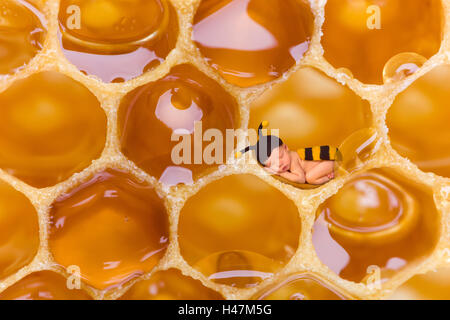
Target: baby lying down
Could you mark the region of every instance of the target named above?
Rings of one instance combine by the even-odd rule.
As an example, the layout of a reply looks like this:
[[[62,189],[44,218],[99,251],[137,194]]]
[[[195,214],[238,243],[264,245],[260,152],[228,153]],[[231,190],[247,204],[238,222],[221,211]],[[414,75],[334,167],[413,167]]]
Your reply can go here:
[[[335,148],[324,146],[301,149],[296,152],[289,150],[288,146],[279,138],[271,135],[265,136],[262,133],[263,123],[258,127],[258,141],[256,145],[247,147],[240,152],[244,153],[254,149],[258,162],[263,165],[268,173],[278,175],[295,183],[320,185],[326,183],[334,178],[335,161],[339,151]]]

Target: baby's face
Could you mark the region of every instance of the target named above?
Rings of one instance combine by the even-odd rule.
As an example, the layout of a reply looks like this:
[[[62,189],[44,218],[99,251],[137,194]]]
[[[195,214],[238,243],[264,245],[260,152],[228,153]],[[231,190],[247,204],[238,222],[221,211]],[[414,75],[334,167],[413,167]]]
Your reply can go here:
[[[270,156],[266,162],[265,164],[267,168],[271,169],[273,172],[280,173],[290,170],[291,164],[291,158],[289,154],[289,150],[286,144],[283,144],[283,145],[273,150]]]

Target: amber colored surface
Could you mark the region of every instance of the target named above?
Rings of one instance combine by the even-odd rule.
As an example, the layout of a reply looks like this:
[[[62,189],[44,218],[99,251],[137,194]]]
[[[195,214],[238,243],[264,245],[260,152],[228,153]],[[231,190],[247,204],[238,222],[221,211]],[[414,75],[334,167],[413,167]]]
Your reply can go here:
[[[39,271],[31,274],[27,276],[8,288],[0,294],[0,300],[93,300],[85,291],[78,289],[68,289],[67,284],[67,280],[62,276],[54,272],[48,271]]]
[[[344,67],[349,69],[357,79],[365,83],[379,84],[383,82],[382,72],[385,64],[397,54],[405,52],[413,52],[428,58],[437,53],[440,47],[443,15],[441,1],[437,0],[328,0],[325,9],[325,21],[323,27],[323,36],[321,41],[324,49],[324,57],[336,68]],[[377,6],[379,10],[379,30],[376,24]]]
[[[95,96],[85,87],[67,76],[54,72],[43,72],[15,82],[4,92],[0,93],[0,117],[3,123],[0,129],[0,167],[18,178],[35,187],[46,187],[65,180],[72,174],[85,168],[96,158],[100,156],[105,144],[106,136],[106,116]]]
[[[361,281],[366,275],[367,268],[373,264],[381,268],[381,281],[386,281],[394,274],[409,264],[416,262],[431,252],[438,240],[439,217],[430,191],[388,169],[374,169],[355,177],[344,185],[337,194],[326,200],[317,211],[317,219],[314,225],[313,242],[317,254],[321,261],[342,278],[357,282]]]
[[[231,250],[211,254],[197,262],[194,267],[208,277],[208,279],[214,282],[240,288],[247,288],[256,286],[262,281],[270,277],[276,272],[283,267],[283,263],[253,252],[240,250]]]
[[[450,66],[442,66],[434,69],[417,80],[403,92],[398,95],[388,112],[387,119],[387,124],[392,145],[395,150],[412,161],[423,171],[432,172],[445,177],[450,177],[450,128],[449,124],[450,110],[448,103],[450,99]]]
[[[162,200],[150,186],[138,182],[127,174],[116,170],[109,169],[97,174],[88,181],[59,197],[52,206],[50,213],[51,224],[49,244],[51,252],[58,263],[65,267],[76,265],[80,267],[82,279],[88,284],[100,289],[107,289],[118,286],[151,270],[158,262],[163,255],[168,245],[168,217]]]
[[[171,185],[182,183],[190,184],[199,176],[217,167],[216,163],[208,163],[203,155],[209,154],[206,149],[212,142],[206,142],[199,144],[195,134],[202,139],[202,135],[209,129],[218,129],[225,141],[226,129],[239,128],[239,116],[238,107],[234,99],[215,82],[190,65],[180,65],[173,68],[167,76],[160,80],[138,88],[127,95],[122,102],[118,114],[120,140],[123,153],[140,167],[166,184]],[[172,149],[185,139],[189,139],[191,156],[180,164],[176,164],[172,158]],[[193,130],[196,121],[201,121],[202,130]],[[226,144],[224,140],[222,155],[227,155]],[[225,162],[225,157],[221,157],[218,162],[221,164]],[[174,135],[184,135],[179,139]],[[195,157],[201,151],[199,158]],[[173,133],[175,138],[171,139]]]
[[[278,84],[264,94],[251,105],[249,128],[256,129],[261,121],[266,120],[270,121],[270,129],[278,129],[281,138],[292,151],[300,148],[324,145],[339,147],[350,135],[357,131],[370,126],[371,120],[369,103],[358,96],[347,87],[340,84],[316,69],[310,68],[302,68],[296,72],[284,83]]]
[[[45,35],[45,23],[42,14],[33,6],[29,2],[22,0],[3,0],[0,4],[0,74],[10,74],[20,69],[26,64],[42,49]]]
[[[194,18],[193,39],[208,63],[220,73],[228,82],[243,87],[247,87],[267,82],[280,77],[301,59],[309,47],[309,42],[312,35],[314,18],[306,1],[298,0],[202,0]]]
[[[22,194],[4,182],[0,182],[0,275],[0,279],[4,278],[14,273],[32,261],[39,248],[39,229],[37,213],[28,199]]]
[[[446,267],[435,270],[437,272],[431,271],[425,274],[417,274],[397,289],[389,298],[395,300],[450,300],[450,268]]]
[[[181,253],[188,263],[199,269],[206,270],[205,274],[218,282],[234,283],[240,287],[255,284],[255,277],[264,278],[264,274],[276,271],[292,257],[298,245],[301,225],[297,208],[292,201],[285,197],[282,193],[253,175],[231,175],[210,183],[189,199],[181,210],[179,222],[179,241]],[[223,277],[210,276],[221,272],[228,280]],[[252,271],[251,273],[239,274],[240,270]],[[235,279],[247,277],[247,280]],[[234,270],[235,277],[231,276]]]
[[[198,280],[183,275],[179,270],[173,269],[163,271],[159,271],[151,276],[149,280],[140,281],[134,285],[121,298],[121,300],[223,300],[223,297],[218,293],[213,290],[206,287]]]
[[[176,12],[167,0],[61,0],[59,16],[61,45],[67,59],[85,73],[99,77],[105,82],[122,82],[136,77],[162,63],[171,50],[175,47],[178,34],[178,25]],[[79,21],[75,20],[78,12],[72,10],[74,5],[79,7]],[[79,29],[73,23],[79,22]]]
[[[346,300],[351,298],[349,296],[340,292],[332,285],[323,280],[320,279],[313,275],[300,273],[288,276],[286,279],[276,284],[263,289],[254,296],[253,299],[262,300]]]

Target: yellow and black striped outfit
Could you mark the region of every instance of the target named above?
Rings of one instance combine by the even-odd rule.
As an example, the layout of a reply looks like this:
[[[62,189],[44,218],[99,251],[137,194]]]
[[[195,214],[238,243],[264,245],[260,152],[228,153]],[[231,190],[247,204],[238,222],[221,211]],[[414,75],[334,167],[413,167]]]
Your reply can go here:
[[[337,160],[338,160],[339,155],[339,151],[337,148],[329,146],[314,146],[316,147],[311,147],[299,149],[297,151],[300,158],[304,160],[311,161],[332,160],[332,161]]]

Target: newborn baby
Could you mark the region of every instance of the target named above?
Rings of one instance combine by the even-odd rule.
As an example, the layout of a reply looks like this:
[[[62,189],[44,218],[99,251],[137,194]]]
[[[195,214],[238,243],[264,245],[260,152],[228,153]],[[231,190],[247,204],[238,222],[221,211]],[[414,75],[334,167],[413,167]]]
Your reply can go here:
[[[323,184],[334,178],[334,172],[335,160],[317,160],[313,161],[302,159],[299,154],[299,152],[290,151],[285,143],[273,149],[270,155],[264,164],[265,170],[271,174],[275,174],[296,183],[306,183],[318,185]]]
[[[262,122],[258,129],[258,141],[256,145],[246,147],[239,153],[244,153],[254,149],[258,162],[271,174],[276,174],[293,182],[303,184],[305,183],[317,185],[323,184],[334,178],[335,161],[339,151],[335,148],[324,146],[301,149],[296,152],[290,151],[286,144],[278,137],[270,135],[264,136],[262,132],[263,127],[267,126],[267,122]]]

